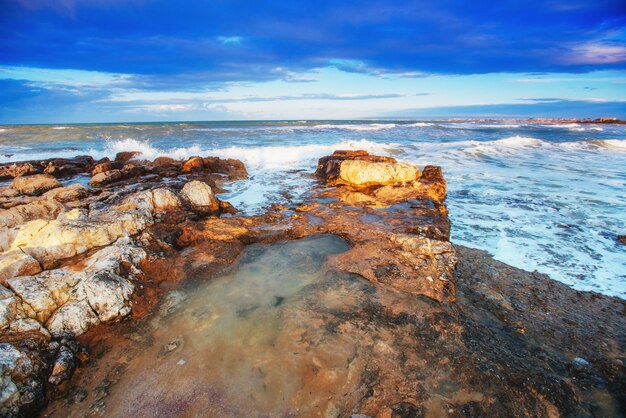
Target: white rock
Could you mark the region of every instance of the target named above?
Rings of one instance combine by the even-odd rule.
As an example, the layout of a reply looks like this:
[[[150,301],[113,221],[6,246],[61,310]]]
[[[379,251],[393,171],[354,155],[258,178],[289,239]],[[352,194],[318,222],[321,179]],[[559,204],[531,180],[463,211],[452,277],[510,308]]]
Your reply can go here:
[[[86,300],[69,301],[54,313],[47,323],[47,328],[54,337],[73,336],[78,336],[88,331],[90,327],[99,324],[98,317],[88,304]]]
[[[105,322],[110,321],[124,317],[131,312],[130,301],[135,286],[128,280],[108,270],[96,272],[81,283],[89,305],[95,312],[101,322]]]
[[[181,205],[179,198],[170,190],[166,188],[159,188],[152,191],[154,206],[154,210],[163,210],[179,208]]]
[[[181,196],[186,200],[193,211],[200,214],[207,214],[219,212],[219,202],[209,185],[200,181],[195,180],[187,183],[185,185],[181,191]]]

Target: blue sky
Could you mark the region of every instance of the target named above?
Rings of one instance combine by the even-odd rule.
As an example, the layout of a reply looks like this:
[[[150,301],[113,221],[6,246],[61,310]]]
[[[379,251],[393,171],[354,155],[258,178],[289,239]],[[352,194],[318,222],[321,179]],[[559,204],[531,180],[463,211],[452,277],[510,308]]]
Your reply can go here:
[[[197,1],[113,0],[0,0],[0,123],[108,122],[125,121],[262,119],[312,119],[461,116],[582,117],[614,116],[626,118],[626,3],[622,0],[572,0],[475,2],[438,0],[414,1],[257,1],[225,0]]]

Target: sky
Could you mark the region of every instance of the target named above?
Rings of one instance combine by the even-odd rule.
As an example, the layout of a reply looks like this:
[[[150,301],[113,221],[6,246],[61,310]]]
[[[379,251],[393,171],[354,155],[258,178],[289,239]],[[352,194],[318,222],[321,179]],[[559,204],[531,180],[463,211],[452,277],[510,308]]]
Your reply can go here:
[[[626,117],[626,0],[542,0],[475,2],[464,0],[255,1],[233,0],[0,0],[0,123],[42,123],[273,119],[320,119],[466,117]]]

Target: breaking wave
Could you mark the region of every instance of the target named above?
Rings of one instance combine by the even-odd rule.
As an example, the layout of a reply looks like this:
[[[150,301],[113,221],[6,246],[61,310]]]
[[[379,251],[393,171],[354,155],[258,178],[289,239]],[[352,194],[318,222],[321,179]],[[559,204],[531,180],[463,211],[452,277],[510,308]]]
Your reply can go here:
[[[626,150],[626,140],[612,139],[605,140],[590,140],[585,142],[587,142],[601,148],[605,148],[615,150]]]
[[[373,123],[375,124],[326,124],[314,125],[309,128],[314,129],[335,129],[339,130],[362,131],[375,131],[391,129],[397,126],[393,123],[385,124]]]
[[[108,141],[106,149],[99,154],[111,157],[119,152],[133,150],[141,152],[141,159],[153,160],[158,157],[170,157],[176,159],[183,159],[198,155],[203,156],[209,155],[218,157],[239,159],[250,166],[260,168],[274,168],[296,163],[315,160],[338,149],[359,150],[365,150],[372,153],[383,154],[394,154],[400,151],[400,145],[389,143],[379,143],[365,140],[353,141],[344,141],[331,144],[315,144],[284,146],[238,147],[216,148],[203,148],[197,145],[166,149],[158,148],[146,142],[131,138],[122,140]]]

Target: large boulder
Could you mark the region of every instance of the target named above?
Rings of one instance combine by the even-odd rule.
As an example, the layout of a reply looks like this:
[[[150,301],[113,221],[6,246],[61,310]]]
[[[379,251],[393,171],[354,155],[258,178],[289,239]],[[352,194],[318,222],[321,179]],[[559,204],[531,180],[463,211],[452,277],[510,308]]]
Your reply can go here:
[[[155,210],[169,210],[181,208],[181,204],[180,200],[176,194],[170,190],[166,188],[160,188],[152,190],[153,204]]]
[[[186,183],[181,191],[181,195],[190,208],[194,213],[206,215],[209,214],[217,214],[220,210],[220,203],[214,194],[210,186],[202,181],[191,181]]]
[[[53,176],[46,174],[35,174],[37,175],[16,177],[11,184],[11,188],[17,190],[20,194],[31,195],[40,195],[47,191],[61,186],[58,180]]]
[[[418,168],[412,165],[398,162],[394,159],[389,157],[372,156],[364,151],[335,151],[332,155],[319,160],[316,175],[323,178],[328,182],[339,184],[345,184],[358,187],[381,186],[400,186],[410,184],[418,179],[421,174]]]

